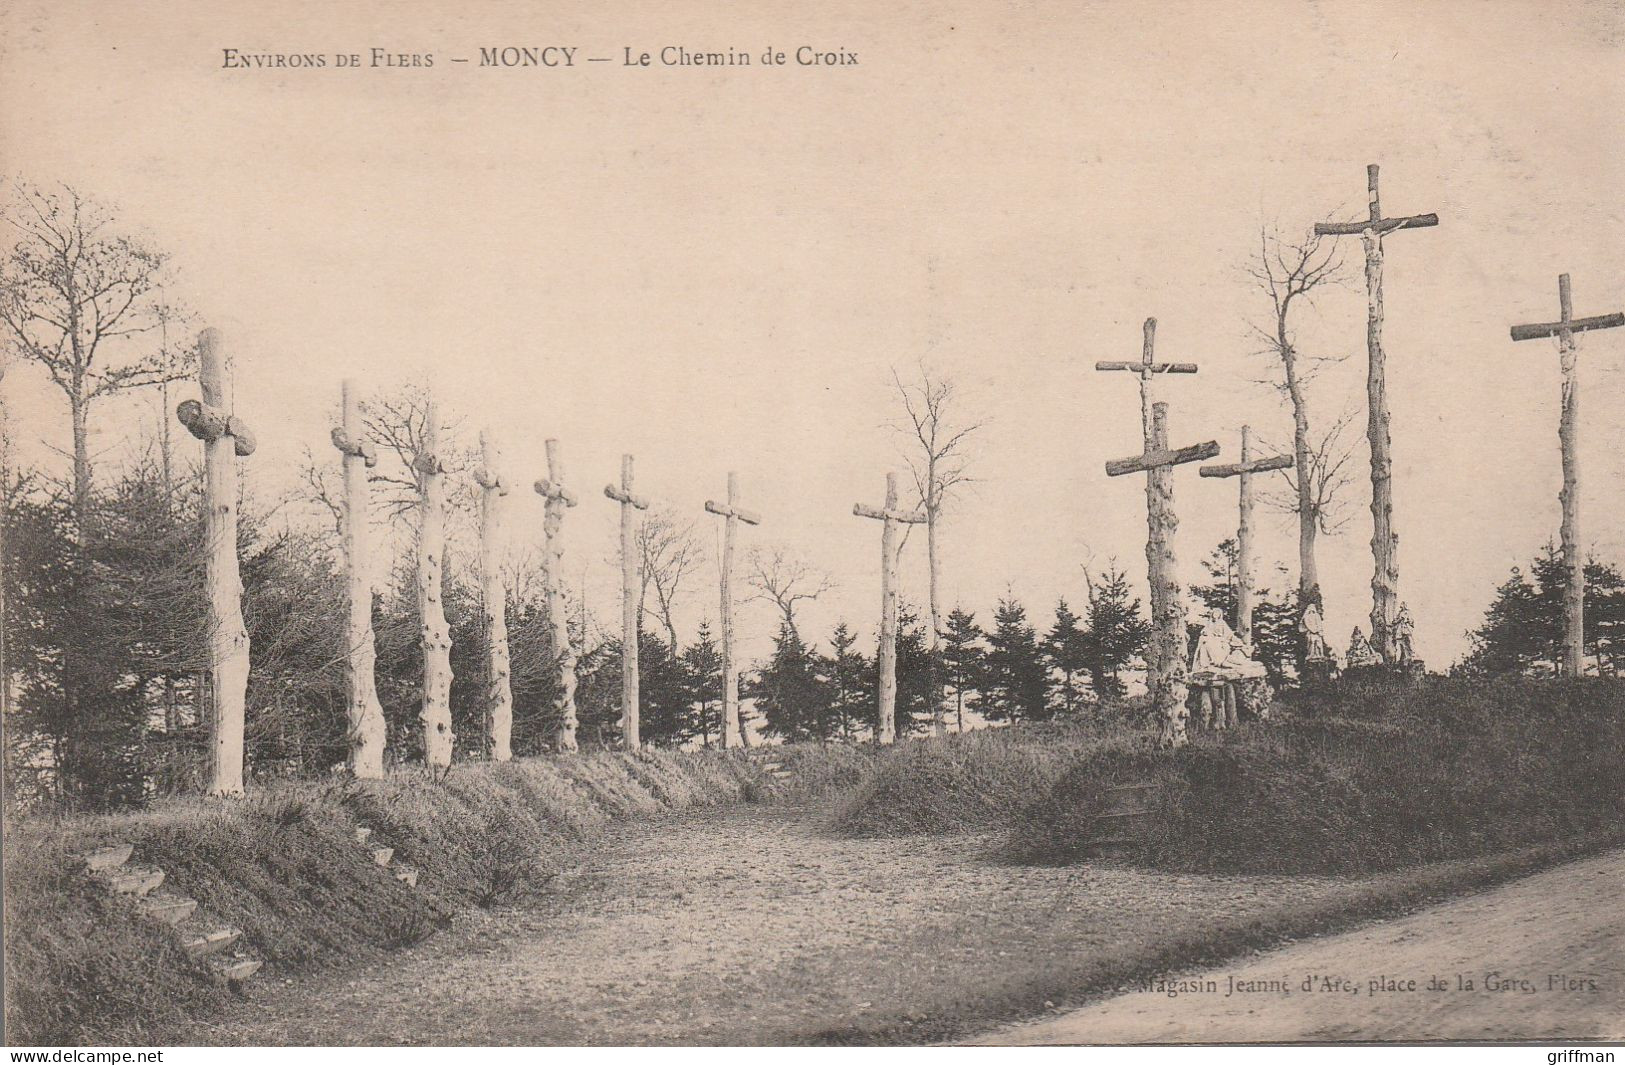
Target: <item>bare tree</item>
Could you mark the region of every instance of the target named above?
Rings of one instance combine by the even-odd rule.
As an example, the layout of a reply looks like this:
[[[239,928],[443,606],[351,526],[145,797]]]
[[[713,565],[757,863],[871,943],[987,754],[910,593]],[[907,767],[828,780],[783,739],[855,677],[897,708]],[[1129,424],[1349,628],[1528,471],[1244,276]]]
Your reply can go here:
[[[185,375],[186,353],[141,339],[177,315],[163,306],[162,285],[167,269],[166,255],[115,229],[110,210],[65,185],[55,192],[15,182],[0,218],[14,237],[0,261],[0,324],[9,347],[21,358],[40,364],[68,400],[72,437],[74,511],[81,536],[90,517],[91,467],[88,420],[94,402],[123,391],[162,383]]]
[[[1307,356],[1298,348],[1291,318],[1295,304],[1312,302],[1314,291],[1343,281],[1343,265],[1336,242],[1311,234],[1294,241],[1267,227],[1261,229],[1258,255],[1247,271],[1271,300],[1272,317],[1266,326],[1253,325],[1280,374],[1269,381],[1288,401],[1293,414],[1295,467],[1284,472],[1293,493],[1287,509],[1299,518],[1299,609],[1321,598],[1315,552],[1317,534],[1336,532],[1334,516],[1338,494],[1351,482],[1346,469],[1352,451],[1342,443],[1342,432],[1351,419],[1347,414],[1318,436],[1313,433],[1305,387],[1321,367],[1348,357]]]
[[[968,442],[985,422],[959,422],[954,382],[921,360],[917,365],[918,378],[906,382],[894,367],[893,382],[904,409],[904,418],[892,427],[904,440],[904,450],[926,518],[930,627],[929,635],[928,680],[931,695],[933,731],[939,734],[945,730],[940,647],[943,617],[940,599],[940,520],[945,504],[955,488],[970,481]]]
[[[699,564],[701,555],[692,522],[684,519],[669,507],[658,507],[649,513],[639,525],[637,539],[642,565],[642,583],[640,591],[640,612],[658,617],[667,635],[674,655],[679,648],[674,618],[675,607],[682,593],[684,580]],[[656,600],[652,609],[647,603],[651,589]]]
[[[750,550],[746,557],[745,583],[755,591],[750,599],[771,601],[780,612],[784,625],[797,633],[794,611],[797,603],[815,600],[835,587],[833,579],[829,574],[807,563],[782,545],[758,546]]]

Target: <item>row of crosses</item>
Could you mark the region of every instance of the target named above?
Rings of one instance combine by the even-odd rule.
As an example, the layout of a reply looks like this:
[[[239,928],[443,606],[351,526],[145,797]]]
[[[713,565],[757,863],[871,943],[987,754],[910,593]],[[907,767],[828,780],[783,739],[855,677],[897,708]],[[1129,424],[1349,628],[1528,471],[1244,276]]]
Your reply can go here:
[[[201,398],[180,403],[176,417],[205,446],[205,561],[212,759],[209,791],[218,795],[243,795],[243,734],[249,653],[236,548],[238,461],[255,452],[255,436],[235,411],[232,366],[219,331],[210,328],[199,336]],[[1184,742],[1184,605],[1174,549],[1173,468],[1218,455],[1214,440],[1173,449],[1169,441],[1167,404],[1154,398],[1158,375],[1197,373],[1196,363],[1155,361],[1155,319],[1146,319],[1140,361],[1096,363],[1098,371],[1129,371],[1139,378],[1143,440],[1142,453],[1105,464],[1108,477],[1145,472],[1153,638],[1147,655],[1148,685],[1164,722],[1163,740],[1172,746]],[[1378,167],[1367,167],[1368,217],[1360,221],[1318,223],[1316,234],[1361,236],[1367,285],[1367,397],[1373,520],[1372,639],[1375,654],[1390,667],[1400,662],[1410,619],[1399,613],[1397,543],[1393,520],[1391,436],[1383,344],[1383,237],[1399,231],[1438,226],[1435,214],[1383,217],[1378,191]],[[344,382],[341,423],[331,434],[344,471],[343,534],[348,572],[347,649],[349,769],[360,778],[383,774],[384,723],[373,678],[375,655],[367,571],[367,472],[378,458],[364,437],[354,383]],[[1584,673],[1583,551],[1578,510],[1578,333],[1625,326],[1625,312],[1575,318],[1567,273],[1559,277],[1559,320],[1511,327],[1511,340],[1557,339],[1561,370],[1562,556],[1566,580],[1562,671],[1573,677]],[[453,744],[449,706],[449,635],[440,598],[445,467],[437,453],[437,424],[431,400],[414,468],[419,490],[418,588],[425,662],[423,709],[426,760],[432,768],[449,765]],[[558,749],[576,750],[576,661],[564,616],[561,579],[563,514],[578,501],[566,486],[557,440],[546,441],[548,476],[534,483],[544,502],[545,586],[553,656],[560,673]],[[506,628],[493,547],[498,527],[496,501],[509,490],[495,472],[500,455],[494,439],[482,433],[482,572],[488,639],[486,741],[494,757],[507,756],[511,710],[506,649],[497,647]],[[896,475],[889,473],[883,506],[856,505],[854,514],[882,522],[881,613],[876,739],[885,744],[895,737],[897,573],[900,527],[925,521],[924,513],[899,508]],[[621,507],[623,654],[622,726],[627,747],[639,747],[637,637],[641,578],[636,526],[650,501],[634,491],[632,456],[626,455],[619,485],[606,485],[605,495]],[[737,528],[762,520],[739,503],[738,477],[730,472],[726,501],[704,506],[725,521],[721,576],[725,747],[747,740],[740,723],[732,578]],[[1245,644],[1251,639],[1251,477],[1294,464],[1290,456],[1253,457],[1249,427],[1242,426],[1240,462],[1202,467],[1203,477],[1237,478],[1239,489],[1237,631]]]

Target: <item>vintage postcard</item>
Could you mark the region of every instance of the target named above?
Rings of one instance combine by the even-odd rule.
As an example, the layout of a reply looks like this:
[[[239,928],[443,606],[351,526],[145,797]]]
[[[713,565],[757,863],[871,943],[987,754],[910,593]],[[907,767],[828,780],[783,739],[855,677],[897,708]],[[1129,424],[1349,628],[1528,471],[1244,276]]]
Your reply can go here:
[[[1625,8],[1609,0],[942,0],[938,3],[438,0],[15,0],[0,11],[0,686],[4,747],[4,1039],[76,1062],[90,1046],[150,1055],[185,1047],[1032,1046],[1414,1045],[1507,1044],[1552,1062],[1612,1062],[1625,1022],[1625,416]]]

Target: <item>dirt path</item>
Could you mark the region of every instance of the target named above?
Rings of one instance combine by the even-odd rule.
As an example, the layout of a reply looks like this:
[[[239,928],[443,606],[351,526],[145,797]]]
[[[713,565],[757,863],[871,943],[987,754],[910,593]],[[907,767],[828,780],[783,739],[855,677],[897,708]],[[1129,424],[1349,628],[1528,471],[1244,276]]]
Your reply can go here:
[[[1625,852],[1615,851],[1353,932],[1299,943],[1241,963],[1177,977],[1198,989],[1170,999],[1166,990],[1129,993],[1053,1018],[994,1031],[976,1042],[1009,1045],[1103,1043],[1485,1040],[1625,1039]],[[1353,991],[1332,990],[1328,978],[1349,981]],[[1372,990],[1370,981],[1386,979],[1400,985]],[[1315,990],[1303,991],[1305,978],[1314,978]],[[1436,975],[1442,990],[1427,989]]]
[[[1031,1012],[1048,1000],[1077,1002],[1080,990],[1116,983],[1113,973],[1139,970],[1162,951],[1189,955],[1189,945],[1282,913],[1337,912],[1358,887],[1338,879],[1175,875],[1088,864],[1064,868],[1017,868],[990,861],[986,841],[971,838],[845,839],[823,834],[816,811],[746,806],[623,823],[539,898],[512,909],[463,918],[449,931],[379,963],[280,982],[270,972],[237,1009],[191,1040],[262,1045],[405,1044],[756,1044],[937,1041]]]

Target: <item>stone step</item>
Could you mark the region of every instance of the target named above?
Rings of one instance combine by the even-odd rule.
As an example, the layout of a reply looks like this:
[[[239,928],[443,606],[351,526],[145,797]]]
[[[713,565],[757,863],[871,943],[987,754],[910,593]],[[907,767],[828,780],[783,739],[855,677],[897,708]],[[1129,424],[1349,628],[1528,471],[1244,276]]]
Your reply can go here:
[[[761,767],[767,772],[775,772],[783,768],[782,762],[768,762]]]
[[[419,871],[414,868],[406,866],[399,866],[395,873],[396,879],[406,884],[410,887],[416,887],[419,876]]]
[[[354,837],[357,843],[366,844],[374,832],[370,827],[357,826],[354,830]]]
[[[793,776],[793,773],[788,770],[781,770],[772,771],[769,775],[777,779],[787,779]]]
[[[1106,812],[1096,815],[1096,821],[1120,822],[1127,822],[1132,823],[1138,820],[1154,817],[1156,811],[1146,810],[1134,810],[1130,811],[1122,811]]]
[[[1126,857],[1138,854],[1144,847],[1143,841],[1135,839],[1115,837],[1092,840],[1086,847],[1090,853],[1103,857]]]
[[[178,924],[194,913],[198,905],[195,899],[169,895],[148,895],[137,900],[147,916],[171,925]]]
[[[133,852],[133,844],[123,843],[103,847],[77,855],[77,856],[91,872],[105,872],[120,867],[129,859]]]
[[[233,928],[221,928],[205,933],[199,933],[183,940],[183,947],[192,957],[200,957],[217,953],[234,945],[242,936],[241,930]]]
[[[240,955],[235,955],[219,959],[214,963],[215,972],[229,982],[241,982],[253,976],[263,965],[263,961]]]
[[[387,867],[391,862],[394,853],[393,848],[385,846],[376,846],[371,849],[371,853],[374,863],[382,867]]]
[[[103,879],[111,890],[118,893],[140,897],[148,895],[163,882],[165,874],[161,869],[124,867],[103,875]]]

